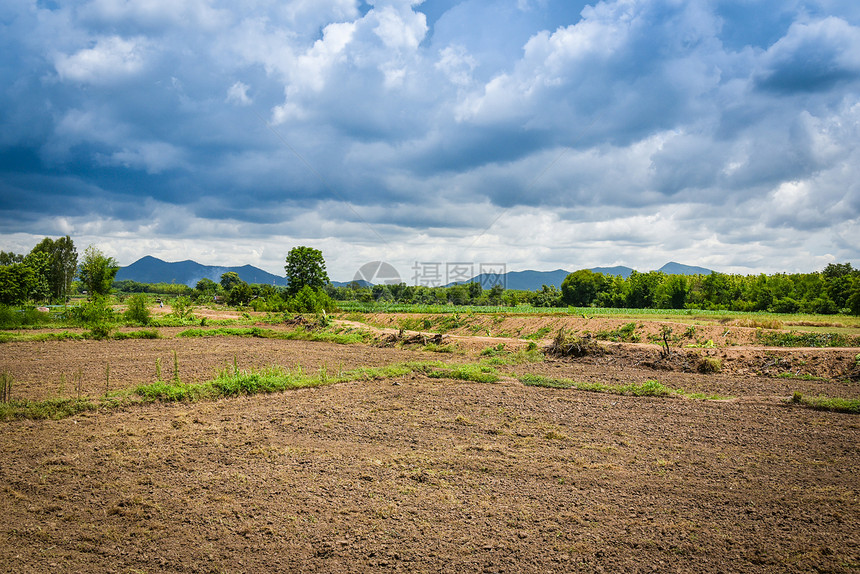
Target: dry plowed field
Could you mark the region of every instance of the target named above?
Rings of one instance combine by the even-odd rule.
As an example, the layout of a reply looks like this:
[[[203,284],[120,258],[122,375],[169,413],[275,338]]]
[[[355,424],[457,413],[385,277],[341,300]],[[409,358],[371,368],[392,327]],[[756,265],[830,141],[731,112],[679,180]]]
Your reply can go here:
[[[54,421],[0,421],[0,572],[860,572],[860,416],[812,410],[787,403],[792,393],[858,398],[860,385],[850,372],[858,349],[764,349],[740,346],[678,352],[661,361],[657,345],[616,344],[600,355],[496,367],[504,375],[498,383],[479,383],[412,375],[205,402],[137,405]],[[74,392],[70,376],[80,371],[84,396],[105,393],[105,364],[110,364],[109,384],[116,389],[154,380],[156,359],[170,377],[175,358],[183,381],[207,380],[220,368],[235,363],[245,369],[275,365],[331,372],[410,361],[476,362],[480,349],[504,342],[509,349],[525,347],[527,341],[456,333],[447,340],[463,352],[447,354],[393,347],[231,337],[176,339],[165,329],[158,340],[9,343],[0,345],[0,371],[14,374],[13,396],[38,400]],[[516,377],[525,373],[615,384],[657,380],[667,386],[727,398],[639,397],[525,386]],[[689,368],[690,353],[709,353],[727,365],[721,373],[703,374]],[[776,377],[781,372],[816,375],[806,379]]]

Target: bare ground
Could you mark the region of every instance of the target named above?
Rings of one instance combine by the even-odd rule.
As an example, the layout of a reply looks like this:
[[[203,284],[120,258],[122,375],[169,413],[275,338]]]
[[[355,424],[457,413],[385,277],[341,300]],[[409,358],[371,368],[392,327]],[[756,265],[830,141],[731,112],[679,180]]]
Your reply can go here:
[[[793,351],[744,347],[685,351],[724,353],[725,371],[708,375],[685,371],[683,360],[663,365],[653,345],[615,345],[605,354],[580,360],[554,359],[499,369],[512,375],[495,384],[458,382],[412,375],[393,380],[346,383],[292,392],[190,404],[150,405],[56,421],[0,422],[0,510],[0,570],[19,572],[352,572],[375,571],[464,572],[857,572],[860,567],[860,417],[788,406],[786,399],[793,391],[857,398],[859,384],[837,374],[859,349]],[[441,355],[394,348],[241,338],[168,339],[141,341],[21,343],[1,345],[0,370],[15,372],[15,392],[35,398],[57,395],[61,374],[83,370],[86,395],[104,392],[106,362],[116,387],[154,380],[156,357],[169,374],[175,350],[183,380],[202,380],[235,359],[241,368],[272,365],[334,370],[420,359],[473,360],[477,350],[499,342],[453,339],[467,354]],[[670,387],[734,397],[716,402],[677,398],[641,398],[527,387],[512,377],[525,372],[609,383],[657,379]],[[826,380],[777,378],[789,362],[795,370],[815,364]],[[509,348],[527,344],[512,337],[501,341]]]

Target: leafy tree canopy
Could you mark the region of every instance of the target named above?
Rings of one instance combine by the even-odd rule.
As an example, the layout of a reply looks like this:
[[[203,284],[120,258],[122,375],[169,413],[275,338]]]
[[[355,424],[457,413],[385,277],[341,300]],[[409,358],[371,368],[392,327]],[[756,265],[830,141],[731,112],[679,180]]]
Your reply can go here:
[[[74,243],[68,235],[55,240],[46,237],[32,249],[31,254],[44,253],[49,257],[49,263],[46,273],[46,277],[51,296],[55,299],[65,298],[69,291],[77,268],[78,256]]]
[[[326,267],[322,252],[318,249],[302,246],[292,248],[286,258],[285,270],[288,281],[288,293],[295,296],[303,287],[307,286],[313,289],[322,289],[330,282],[326,271]]]
[[[78,275],[82,283],[91,296],[103,296],[109,293],[115,276],[119,269],[119,266],[115,259],[106,255],[93,245],[89,245],[85,251],[84,255],[84,259],[79,268]]]
[[[220,279],[220,283],[222,287],[225,292],[229,292],[233,287],[243,283],[237,272],[227,272],[221,275]]]

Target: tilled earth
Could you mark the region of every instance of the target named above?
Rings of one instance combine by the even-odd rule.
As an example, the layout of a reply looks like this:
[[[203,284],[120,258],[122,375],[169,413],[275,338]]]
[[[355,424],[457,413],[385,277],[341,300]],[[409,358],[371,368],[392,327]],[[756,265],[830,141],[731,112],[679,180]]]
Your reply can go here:
[[[615,383],[656,379],[671,387],[732,397],[717,401],[621,396],[523,386],[512,375],[493,385],[414,376],[199,403],[137,406],[57,421],[0,422],[0,570],[14,572],[345,572],[384,571],[453,572],[857,572],[860,567],[860,417],[789,406],[786,399],[793,391],[856,398],[859,384],[835,375],[824,380],[779,379],[755,367],[770,351],[734,351],[750,368],[708,375],[647,365],[654,348],[623,346],[608,355],[580,360],[552,359],[498,370]],[[335,370],[413,360],[474,360],[468,355],[447,356],[392,348],[259,339],[217,338],[94,342],[18,343],[3,345],[0,370],[15,371],[14,396],[57,396],[62,375],[83,371],[83,395],[104,393],[106,361],[110,363],[109,383],[117,388],[154,379],[156,357],[170,376],[175,350],[182,380],[202,380],[234,360],[242,369],[270,365]],[[792,363],[837,362],[857,349],[824,356],[808,349],[803,360],[781,350]],[[65,396],[76,392],[66,378]]]

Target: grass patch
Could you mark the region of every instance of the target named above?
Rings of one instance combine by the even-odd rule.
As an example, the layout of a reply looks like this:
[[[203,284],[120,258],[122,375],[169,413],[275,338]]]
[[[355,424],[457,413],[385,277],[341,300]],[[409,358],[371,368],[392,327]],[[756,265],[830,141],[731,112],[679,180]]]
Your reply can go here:
[[[177,334],[177,337],[212,337],[231,336],[291,340],[319,341],[340,344],[354,344],[368,341],[371,337],[369,331],[357,330],[341,332],[329,331],[318,331],[308,330],[302,327],[289,331],[279,331],[257,327],[220,327],[213,329],[205,329],[197,328],[185,330]]]
[[[81,399],[66,399],[54,398],[41,401],[30,401],[14,400],[6,402],[0,402],[0,420],[21,419],[60,419],[79,414],[83,412],[98,410],[98,405],[90,401]]]
[[[239,371],[229,368],[222,370],[211,383],[212,387],[222,396],[252,395],[262,393],[274,393],[294,389],[311,387],[340,381],[338,377],[330,378],[324,368],[314,375],[305,374],[299,366],[293,372],[277,366],[273,366],[263,370]]]
[[[138,339],[158,339],[162,337],[157,330],[151,329],[147,330],[142,330],[126,332],[118,332],[113,335],[112,338],[117,340]]]
[[[499,381],[500,377],[496,371],[491,367],[486,365],[472,364],[449,365],[442,363],[433,363],[427,364],[413,363],[409,364],[414,370],[422,373],[431,378],[444,378],[482,383],[493,383]]]
[[[829,332],[825,333],[802,332],[792,331],[787,333],[783,332],[770,332],[760,331],[756,333],[757,342],[767,346],[788,347],[855,347],[860,346],[860,336],[855,336]]]
[[[525,339],[534,340],[540,340],[545,338],[547,334],[551,333],[552,327],[546,326],[541,328],[536,332],[531,334],[524,337]]]
[[[640,342],[640,337],[634,332],[638,325],[634,322],[625,324],[621,327],[607,331],[601,331],[594,334],[594,338],[601,340],[608,340],[614,342]]]
[[[799,380],[810,381],[825,381],[830,380],[824,377],[820,377],[809,374],[803,374],[787,372],[784,372],[777,375],[778,378]]]
[[[778,319],[764,319],[742,318],[734,321],[734,325],[741,327],[779,330],[783,329],[783,323]]]
[[[188,329],[180,332],[176,336],[182,338],[207,337],[234,336],[247,337],[272,338],[278,338],[276,332],[271,329],[262,329],[258,327],[220,327],[212,329],[206,329],[198,328]]]
[[[688,393],[681,389],[676,389],[666,386],[655,380],[646,381],[640,384],[634,383],[626,385],[609,385],[597,382],[580,382],[569,379],[558,379],[530,374],[518,378],[522,383],[528,386],[535,386],[558,389],[568,389],[617,395],[644,397],[642,396],[661,397],[678,396],[702,400],[723,400],[727,398],[715,394],[707,395],[700,393]]]
[[[0,343],[13,342],[36,342],[57,341],[84,340],[90,338],[87,333],[81,333],[62,331],[61,332],[41,333],[4,333],[0,334]]]
[[[492,347],[487,347],[481,351],[480,356],[485,358],[481,359],[481,364],[488,365],[516,365],[528,363],[541,362],[545,359],[543,352],[539,349],[536,343],[531,342],[526,349],[522,349],[515,351],[510,351],[505,348],[505,343],[500,343]]]
[[[15,342],[36,342],[59,341],[76,341],[92,339],[97,340],[112,339],[116,340],[135,339],[157,339],[161,337],[158,331],[151,329],[134,331],[107,333],[96,331],[73,332],[69,331],[61,331],[45,333],[0,333],[0,343]]]
[[[570,389],[619,395],[642,396],[666,396],[683,394],[680,390],[669,388],[655,380],[650,380],[640,384],[632,383],[628,385],[607,385],[602,383],[584,382],[579,382],[568,379],[555,379],[531,374],[522,376],[519,380],[527,386],[538,386],[551,388]]]
[[[799,392],[795,392],[789,401],[794,404],[818,410],[854,414],[860,414],[860,399],[846,399],[821,395],[813,397],[803,395]]]

